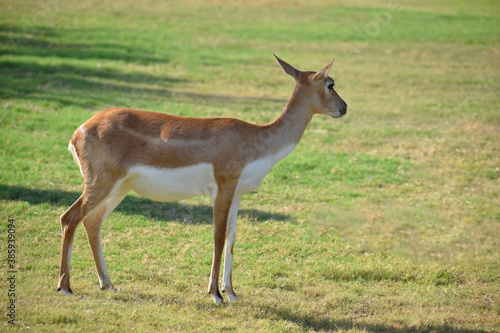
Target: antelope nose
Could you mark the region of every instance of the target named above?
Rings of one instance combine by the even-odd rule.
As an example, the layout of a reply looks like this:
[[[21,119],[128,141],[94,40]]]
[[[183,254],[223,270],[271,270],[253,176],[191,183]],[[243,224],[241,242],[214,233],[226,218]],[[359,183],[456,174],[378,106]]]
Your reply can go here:
[[[347,112],[347,104],[344,101],[343,105],[337,110],[343,115],[345,115]]]

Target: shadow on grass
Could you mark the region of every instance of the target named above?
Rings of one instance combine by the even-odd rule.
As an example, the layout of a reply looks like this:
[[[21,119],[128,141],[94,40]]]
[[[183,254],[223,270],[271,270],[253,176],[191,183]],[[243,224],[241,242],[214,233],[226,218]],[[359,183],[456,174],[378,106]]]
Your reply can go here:
[[[169,62],[168,58],[159,54],[143,50],[130,40],[130,33],[134,39],[139,37],[144,41],[144,35],[134,35],[134,31],[127,31],[126,35],[116,30],[101,28],[70,29],[41,26],[30,28],[19,24],[18,26],[12,25],[0,25],[0,45],[5,46],[1,48],[0,55],[9,55],[47,57],[55,57],[65,59],[92,60],[114,60],[137,63],[145,65]],[[75,43],[62,42],[65,40],[71,39],[79,42]],[[138,30],[135,34],[141,34]]]
[[[157,202],[144,198],[133,197],[128,195],[115,210],[116,211],[128,215],[142,215],[154,220],[165,222],[177,222],[185,224],[212,224],[212,206],[198,205],[191,205],[180,202]],[[33,189],[19,186],[0,185],[0,200],[17,201],[22,201],[34,205],[47,203],[53,206],[61,207],[67,209],[77,200],[81,193],[56,190]],[[290,217],[286,215],[273,213],[269,213],[253,209],[241,209],[238,215],[256,222],[264,222],[269,220],[286,221],[291,221]]]
[[[76,29],[56,29],[44,27],[37,28],[35,33],[29,34],[21,27],[0,25],[0,56],[7,56],[0,63],[0,98],[30,100],[38,103],[49,102],[59,103],[60,107],[69,106],[78,106],[84,108],[133,107],[133,105],[120,105],[123,98],[138,103],[142,100],[157,99],[168,99],[175,102],[237,107],[245,108],[253,104],[272,103],[284,107],[287,101],[283,99],[223,96],[206,94],[174,92],[170,89],[187,81],[186,79],[171,77],[152,68],[139,67],[161,64],[167,64],[180,56],[166,46],[154,53],[149,50],[158,42],[154,39],[144,39],[138,46],[122,35],[114,35],[112,30],[103,31],[90,29],[83,31]],[[79,43],[65,42],[62,40],[77,40]],[[81,40],[81,35],[87,35],[88,39]]]
[[[319,332],[326,331],[352,330],[354,329],[369,332],[393,332],[397,333],[406,332],[414,333],[427,332],[471,333],[482,333],[487,331],[482,330],[462,329],[447,324],[439,325],[425,325],[421,327],[395,327],[382,324],[378,324],[366,323],[361,319],[354,321],[350,319],[340,319],[336,320],[312,315],[305,315],[301,313],[296,313],[287,309],[279,309],[272,307],[266,307],[266,312],[272,313],[280,319],[297,323],[306,330],[311,330]]]

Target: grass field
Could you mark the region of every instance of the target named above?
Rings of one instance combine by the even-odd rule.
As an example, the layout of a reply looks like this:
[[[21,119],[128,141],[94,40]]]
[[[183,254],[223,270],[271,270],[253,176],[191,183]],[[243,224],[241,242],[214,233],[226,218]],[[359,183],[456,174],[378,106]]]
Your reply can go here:
[[[420,332],[500,332],[500,4],[496,1],[342,1],[168,1],[1,1],[0,6],[0,135],[1,298],[1,331],[133,331],[144,332],[163,331]],[[336,57],[332,72],[339,95],[349,104],[347,116],[338,120],[315,116],[297,149],[270,172],[259,189],[241,200],[232,279],[241,302],[216,306],[207,292],[213,245],[211,199],[202,197],[175,203],[156,203],[131,193],[103,225],[103,246],[115,292],[101,291],[83,228],[78,229],[73,250],[72,287],[76,297],[66,297],[56,292],[60,257],[60,215],[78,198],[83,188],[80,172],[66,146],[75,129],[99,110],[120,106],[198,117],[234,117],[263,125],[278,116],[291,94],[293,83],[276,64],[272,52],[302,70],[318,70]],[[8,297],[8,219],[15,219],[16,252],[15,297]],[[15,299],[15,325],[8,324],[10,299]]]

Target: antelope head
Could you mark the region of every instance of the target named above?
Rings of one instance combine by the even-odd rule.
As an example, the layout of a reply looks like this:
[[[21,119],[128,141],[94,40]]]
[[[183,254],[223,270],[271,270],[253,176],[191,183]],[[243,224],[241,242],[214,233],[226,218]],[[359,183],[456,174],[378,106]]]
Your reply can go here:
[[[306,96],[311,106],[311,111],[315,114],[324,114],[332,117],[333,118],[340,118],[346,114],[347,110],[347,105],[343,99],[338,95],[334,88],[335,84],[334,80],[330,77],[328,75],[334,61],[334,59],[326,66],[317,72],[304,72],[296,69],[292,66],[274,55],[284,72],[291,76],[296,82],[296,89],[294,92],[302,91],[300,96]]]

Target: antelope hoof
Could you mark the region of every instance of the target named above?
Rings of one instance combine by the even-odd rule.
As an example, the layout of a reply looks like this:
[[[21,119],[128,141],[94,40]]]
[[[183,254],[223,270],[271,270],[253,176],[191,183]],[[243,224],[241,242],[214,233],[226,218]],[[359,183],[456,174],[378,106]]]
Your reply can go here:
[[[74,294],[71,289],[72,288],[64,289],[60,287],[58,287],[57,291],[60,292],[58,291],[62,291],[64,295],[68,295],[73,296]]]
[[[239,299],[236,295],[235,293],[229,292],[225,292],[230,302],[235,302],[239,301]]]
[[[112,285],[108,285],[110,286],[102,287],[101,286],[101,290],[105,291],[106,290],[110,290],[115,292],[118,290]]]
[[[224,301],[220,293],[219,292],[218,290],[217,293],[213,294],[211,294],[213,298],[215,303],[217,304],[218,303],[223,303]]]

